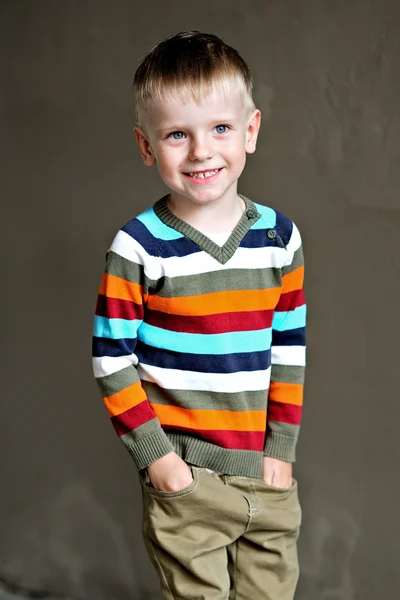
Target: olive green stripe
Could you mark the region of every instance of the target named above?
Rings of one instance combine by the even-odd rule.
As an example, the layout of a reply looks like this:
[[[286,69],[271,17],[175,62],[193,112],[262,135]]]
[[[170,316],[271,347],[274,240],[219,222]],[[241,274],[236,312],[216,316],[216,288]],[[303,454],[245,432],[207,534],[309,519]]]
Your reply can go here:
[[[305,377],[305,367],[303,366],[271,365],[271,381],[283,383],[303,384]]]
[[[288,274],[292,272],[298,268],[304,265],[304,264],[303,250],[302,247],[298,248],[294,254],[291,264],[282,268],[282,275],[284,275]]]
[[[157,385],[147,381],[142,381],[143,388],[152,402],[158,404],[179,406],[186,409],[193,410],[199,409],[208,410],[231,410],[241,412],[252,410],[265,410],[266,406],[267,390],[263,391],[239,392],[232,394],[220,392],[200,391],[172,390],[163,390]]]
[[[137,370],[129,366],[111,375],[98,378],[96,380],[99,386],[103,397],[108,397],[119,392],[128,387],[138,382],[139,378]]]
[[[272,433],[277,434],[285,435],[296,440],[299,435],[300,427],[297,425],[275,421],[268,421],[268,428]]]
[[[158,297],[171,298],[176,296],[176,290],[180,289],[180,296],[184,297],[189,296],[198,295],[200,289],[202,294],[235,290],[262,290],[275,288],[281,286],[281,280],[280,269],[274,268],[266,268],[253,270],[241,269],[221,271],[191,275],[179,276],[173,278],[165,277],[161,288],[158,293]]]
[[[127,259],[112,251],[110,251],[107,261],[106,268],[106,273],[126,280],[131,283],[135,283],[143,285],[144,293],[149,293],[150,290],[155,290],[158,282],[149,278],[145,274],[143,265],[134,262]]]
[[[144,275],[143,265],[139,264],[124,257],[112,251],[109,251],[106,264],[106,272],[111,275],[122,278],[135,283],[141,282]]]

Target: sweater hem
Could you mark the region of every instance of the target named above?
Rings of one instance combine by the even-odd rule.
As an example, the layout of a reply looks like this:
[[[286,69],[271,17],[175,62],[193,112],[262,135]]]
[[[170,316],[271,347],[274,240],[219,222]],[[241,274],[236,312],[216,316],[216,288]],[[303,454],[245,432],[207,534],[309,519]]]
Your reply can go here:
[[[138,470],[142,470],[160,458],[174,451],[174,448],[164,431],[161,429],[154,433],[137,440],[131,445],[126,445],[127,450],[134,460],[137,466]]]
[[[204,441],[195,437],[185,434],[167,433],[167,436],[174,447],[175,451],[185,462],[198,467],[208,468],[220,474],[241,476],[253,478],[262,478],[263,458],[263,451],[257,451],[230,449],[224,448]]]
[[[295,463],[296,457],[296,447],[297,439],[289,436],[274,433],[270,433],[267,435],[264,452],[264,456],[278,459],[287,462]]]

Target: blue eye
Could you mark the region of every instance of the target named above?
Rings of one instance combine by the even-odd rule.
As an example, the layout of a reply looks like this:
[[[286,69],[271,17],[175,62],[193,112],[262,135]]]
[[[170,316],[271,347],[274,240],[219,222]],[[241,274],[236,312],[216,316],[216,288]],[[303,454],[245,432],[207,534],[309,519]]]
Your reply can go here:
[[[228,126],[226,125],[218,125],[215,129],[218,134],[221,134],[226,133],[227,129],[228,131]]]
[[[184,135],[184,133],[180,131],[175,131],[177,132],[172,132],[169,136],[176,140],[180,140],[183,139]]]

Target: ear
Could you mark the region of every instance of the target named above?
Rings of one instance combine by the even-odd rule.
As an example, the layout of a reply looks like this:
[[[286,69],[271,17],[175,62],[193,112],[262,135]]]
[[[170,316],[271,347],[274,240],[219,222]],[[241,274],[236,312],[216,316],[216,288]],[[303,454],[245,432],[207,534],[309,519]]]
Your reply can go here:
[[[261,114],[260,110],[256,109],[252,114],[250,118],[246,133],[246,137],[245,148],[246,152],[250,154],[255,152],[258,134],[260,128],[261,120]]]
[[[147,137],[143,129],[136,126],[134,129],[134,134],[142,157],[144,164],[149,167],[153,165],[156,162],[155,157]]]

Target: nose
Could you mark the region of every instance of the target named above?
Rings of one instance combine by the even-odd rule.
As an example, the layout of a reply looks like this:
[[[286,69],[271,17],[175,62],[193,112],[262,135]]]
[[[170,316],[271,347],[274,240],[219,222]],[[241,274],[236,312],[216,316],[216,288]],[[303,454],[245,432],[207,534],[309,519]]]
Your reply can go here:
[[[211,158],[214,156],[214,152],[211,141],[205,136],[197,136],[193,137],[191,142],[189,159],[192,161],[196,161],[201,162]]]

